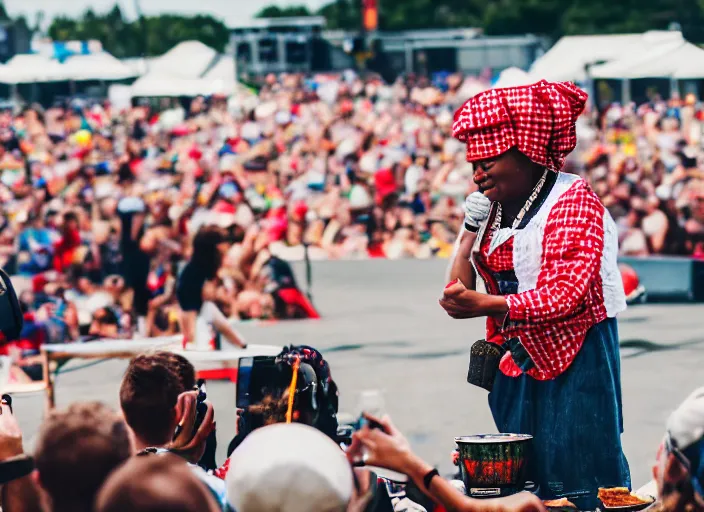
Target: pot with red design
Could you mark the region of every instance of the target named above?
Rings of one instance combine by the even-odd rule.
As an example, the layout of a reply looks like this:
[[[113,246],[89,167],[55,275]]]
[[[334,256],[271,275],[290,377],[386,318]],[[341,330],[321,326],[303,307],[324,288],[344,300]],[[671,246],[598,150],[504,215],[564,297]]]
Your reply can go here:
[[[476,497],[492,497],[503,496],[524,490],[527,478],[527,470],[533,436],[522,434],[506,434],[489,434],[455,437],[459,452],[459,464],[463,481],[468,495]]]

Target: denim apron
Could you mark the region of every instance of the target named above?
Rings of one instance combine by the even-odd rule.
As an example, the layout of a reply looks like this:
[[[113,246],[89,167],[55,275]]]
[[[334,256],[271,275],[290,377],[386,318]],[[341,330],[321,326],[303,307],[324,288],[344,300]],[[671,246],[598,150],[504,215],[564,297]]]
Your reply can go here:
[[[599,487],[621,486],[630,488],[630,474],[628,464],[623,452],[620,437],[623,431],[618,335],[616,319],[609,318],[593,326],[588,332],[583,345],[570,367],[554,380],[538,381],[525,374],[515,378],[498,373],[489,397],[489,404],[499,432],[529,434],[533,436],[533,451],[527,477],[539,486],[538,496],[542,499],[568,498],[581,510],[593,510],[598,506],[597,493]]]

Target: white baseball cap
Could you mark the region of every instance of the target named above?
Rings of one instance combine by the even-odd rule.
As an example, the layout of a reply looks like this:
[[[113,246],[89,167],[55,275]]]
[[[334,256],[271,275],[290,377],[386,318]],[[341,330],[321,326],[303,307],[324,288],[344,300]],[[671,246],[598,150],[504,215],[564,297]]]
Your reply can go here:
[[[676,446],[681,458],[687,459],[688,470],[686,474],[697,494],[704,500],[704,386],[693,392],[669,417],[666,426],[667,430],[666,439],[670,438],[670,444]],[[683,475],[669,475],[669,478],[676,478]],[[672,445],[667,449],[673,449]]]
[[[232,454],[226,482],[229,503],[239,512],[345,512],[353,492],[353,476],[351,467],[343,451],[332,440],[316,429],[302,424],[293,423],[273,425],[254,430]]]

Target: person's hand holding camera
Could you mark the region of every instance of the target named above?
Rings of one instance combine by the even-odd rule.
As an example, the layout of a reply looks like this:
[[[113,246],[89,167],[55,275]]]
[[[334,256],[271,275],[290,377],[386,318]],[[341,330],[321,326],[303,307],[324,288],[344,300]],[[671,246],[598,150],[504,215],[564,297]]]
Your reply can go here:
[[[199,462],[206,450],[206,442],[210,434],[215,431],[216,425],[214,418],[214,408],[210,402],[202,402],[207,406],[207,410],[199,427],[196,430],[197,404],[198,391],[191,391],[180,394],[176,408],[179,419],[176,437],[168,447],[169,451],[181,456],[189,462],[195,464]]]
[[[348,456],[355,461],[364,452],[363,460],[366,465],[376,466],[407,474],[414,456],[407,440],[392,423],[388,416],[380,419],[365,415],[368,422],[376,425],[380,428],[371,428],[367,424],[359,431],[353,434],[352,443],[348,451]]]

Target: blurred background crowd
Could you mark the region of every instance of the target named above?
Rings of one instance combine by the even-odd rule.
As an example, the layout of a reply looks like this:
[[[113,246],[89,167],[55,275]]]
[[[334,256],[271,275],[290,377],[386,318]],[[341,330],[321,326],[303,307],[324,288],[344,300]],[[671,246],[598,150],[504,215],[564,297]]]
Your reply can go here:
[[[221,227],[229,245],[220,273],[218,304],[228,317],[241,320],[316,316],[315,310],[303,296],[289,301],[276,290],[298,288],[287,261],[364,258],[447,258],[461,224],[463,199],[473,191],[471,164],[465,163],[464,146],[450,136],[454,112],[465,99],[488,85],[479,78],[448,75],[436,80],[411,75],[386,85],[378,76],[347,73],[332,75],[270,75],[261,90],[234,103],[216,95],[183,103],[176,100],[118,110],[106,102],[72,101],[44,109],[36,105],[0,114],[0,267],[25,278],[21,300],[36,331],[27,339],[62,342],[85,336],[113,338],[139,334],[150,336],[178,333],[175,278],[192,250],[190,242],[202,225]],[[704,176],[701,170],[704,112],[692,96],[665,101],[656,97],[639,107],[615,105],[580,117],[578,147],[564,170],[585,176],[618,223],[622,256],[662,254],[704,258]]]

